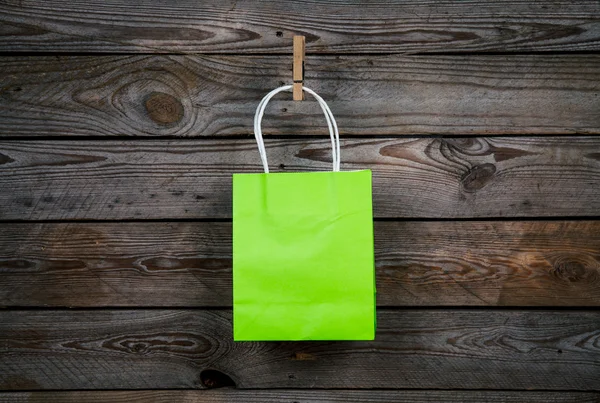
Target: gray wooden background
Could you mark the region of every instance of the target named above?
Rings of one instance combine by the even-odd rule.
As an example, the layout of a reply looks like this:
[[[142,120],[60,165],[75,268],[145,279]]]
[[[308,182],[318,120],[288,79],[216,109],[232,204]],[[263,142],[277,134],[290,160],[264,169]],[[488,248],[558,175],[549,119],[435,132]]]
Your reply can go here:
[[[600,402],[600,30],[600,1],[533,1],[313,0],[309,1],[1,0],[0,5],[0,379],[0,402],[371,402]],[[291,82],[292,35],[306,35],[306,84],[328,100],[342,134],[342,169],[368,168],[373,170],[378,329],[375,342],[233,343],[231,324],[231,174],[261,171],[252,131],[252,116],[260,98],[272,88]],[[264,123],[267,149],[274,170],[285,171],[328,170],[329,148],[325,120],[314,101],[294,102],[284,93],[269,105]]]

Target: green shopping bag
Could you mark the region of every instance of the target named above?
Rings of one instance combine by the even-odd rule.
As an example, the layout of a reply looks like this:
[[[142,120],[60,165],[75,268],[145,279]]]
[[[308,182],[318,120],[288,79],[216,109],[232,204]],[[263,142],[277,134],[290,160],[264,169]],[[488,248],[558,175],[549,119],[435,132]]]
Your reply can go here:
[[[233,283],[234,305],[234,341],[297,340],[373,340],[375,333],[375,291],[371,175],[369,170],[340,172],[340,159],[339,135],[335,120],[324,100],[307,87],[303,89],[315,97],[324,111],[332,140],[333,172],[269,173],[260,125],[268,101],[278,92],[291,90],[292,85],[276,88],[265,96],[257,108],[254,124],[254,130],[265,173],[257,174],[233,174]]]

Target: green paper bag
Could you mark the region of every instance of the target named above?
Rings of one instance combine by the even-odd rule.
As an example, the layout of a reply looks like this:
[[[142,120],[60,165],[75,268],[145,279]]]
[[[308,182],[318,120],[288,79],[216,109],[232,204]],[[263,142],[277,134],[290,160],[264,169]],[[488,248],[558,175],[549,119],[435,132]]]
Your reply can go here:
[[[303,87],[316,98],[325,113],[332,141],[333,172],[287,173],[269,173],[260,125],[266,104],[278,92],[291,90],[291,86],[284,86],[270,92],[260,103],[255,116],[254,128],[265,173],[255,174],[233,174],[233,282],[234,304],[234,341],[297,340],[373,340],[375,333],[375,292],[371,170],[339,172],[339,136],[334,118],[325,102],[313,90]]]

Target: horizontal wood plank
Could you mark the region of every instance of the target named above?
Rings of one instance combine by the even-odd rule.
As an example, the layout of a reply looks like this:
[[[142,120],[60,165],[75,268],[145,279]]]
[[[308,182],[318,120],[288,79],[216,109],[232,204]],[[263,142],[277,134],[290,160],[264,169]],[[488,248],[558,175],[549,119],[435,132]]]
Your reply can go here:
[[[227,389],[150,391],[111,391],[29,392],[8,392],[0,393],[0,403],[169,403],[279,403],[283,402],[310,403],[346,402],[363,403],[429,403],[434,402],[465,403],[598,403],[600,394],[596,392],[518,391],[451,391],[429,390],[397,390],[393,391],[377,390],[367,391],[353,390],[236,390]]]
[[[394,56],[344,57],[322,56],[307,58],[305,84],[319,93],[329,104],[338,122],[342,135],[454,134],[458,135],[508,134],[600,134],[600,55],[520,55],[516,56]],[[272,88],[291,82],[290,58],[266,56],[227,57],[189,56],[58,56],[54,57],[4,57],[0,61],[0,137],[71,136],[228,136],[252,134],[254,112],[259,100]],[[263,126],[265,134],[326,134],[326,125],[322,112],[311,96],[304,102],[293,102],[291,93],[278,95],[268,107]]]
[[[0,189],[11,189],[0,193],[0,220],[7,220],[227,218],[231,216],[231,179],[233,173],[260,172],[260,161],[254,140],[150,140],[142,141],[0,141]],[[342,141],[342,170],[369,169],[373,171],[374,217],[431,218],[565,216],[594,216],[600,209],[600,137],[534,137],[530,138],[458,138],[358,139]],[[273,170],[288,172],[330,170],[330,140],[312,139],[267,139],[267,153]]]
[[[100,2],[89,0],[67,3],[60,0],[35,1],[31,0],[4,0],[0,12],[1,25],[0,51],[114,52],[162,53],[166,52],[291,53],[291,38],[293,34],[306,35],[308,52],[414,52],[533,51],[587,51],[600,49],[600,7],[596,1],[572,1],[533,2],[524,0],[472,1],[468,3],[449,1],[426,2],[422,0],[374,2],[365,0],[355,1],[340,1],[316,0],[309,2],[286,0],[274,2],[258,2],[250,0],[205,1],[181,0],[170,1],[148,0],[136,3],[136,7],[129,7],[127,1]]]
[[[0,388],[8,390],[21,389],[100,389],[201,388],[217,384],[225,379],[239,388],[398,388],[594,390],[600,390],[600,311],[546,311],[420,310],[379,311],[377,338],[370,342],[232,342],[230,312],[185,310],[0,311]]]
[[[0,306],[59,307],[172,307],[232,307],[231,223],[150,223],[125,223],[3,224],[0,233]],[[377,301],[379,306],[600,306],[600,221],[510,222],[375,222],[375,239]]]

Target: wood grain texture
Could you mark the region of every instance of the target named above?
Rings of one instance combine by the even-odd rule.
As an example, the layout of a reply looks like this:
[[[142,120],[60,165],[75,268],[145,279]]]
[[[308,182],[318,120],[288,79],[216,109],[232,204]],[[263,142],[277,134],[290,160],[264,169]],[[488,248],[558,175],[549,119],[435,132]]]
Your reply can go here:
[[[0,51],[123,52],[162,53],[166,52],[271,53],[291,53],[291,39],[294,34],[307,36],[307,52],[351,52],[356,53],[385,52],[559,51],[587,51],[600,49],[600,7],[596,1],[554,1],[534,2],[522,0],[502,0],[491,2],[477,0],[467,3],[455,1],[330,1],[326,0],[259,2],[249,0],[227,1],[205,1],[179,0],[167,2],[147,0],[130,7],[122,0],[100,2],[88,0],[66,3],[59,0],[47,0],[41,3],[31,0],[2,0],[0,11],[1,30]]]
[[[260,172],[260,161],[254,140],[150,140],[141,141],[0,141],[0,188],[11,190],[0,194],[0,220],[86,219],[213,218],[231,217],[231,178],[233,173]],[[530,137],[524,138],[449,138],[359,139],[342,141],[342,170],[371,169],[373,173],[374,217],[456,218],[468,217],[594,216],[600,209],[600,137]],[[275,170],[287,172],[330,170],[330,140],[306,139],[271,139],[266,141],[270,164]]]
[[[0,311],[0,388],[8,390],[21,389],[99,389],[202,388],[228,376],[238,388],[424,388],[586,390],[600,390],[600,311],[565,311],[403,310],[378,312],[378,335],[373,342],[232,342],[231,313],[226,311],[168,310],[121,310],[61,311]]]
[[[364,391],[360,390],[238,390],[229,389],[212,389],[206,390],[136,391],[82,391],[60,392],[8,392],[0,393],[0,403],[166,403],[279,403],[283,402],[314,403],[354,402],[359,403],[429,403],[433,402],[466,403],[599,403],[600,394],[595,392],[582,392],[492,391],[450,391],[428,390],[397,390],[393,391],[377,390]]]
[[[231,223],[125,223],[3,224],[0,233],[0,306],[59,307],[232,307]],[[378,306],[600,306],[600,221],[516,222],[375,222],[375,239]]]
[[[457,135],[505,134],[600,134],[600,55],[520,55],[516,56],[397,56],[342,57],[322,56],[308,58],[305,84],[319,93],[329,104],[338,122],[342,135],[452,134]],[[179,137],[252,135],[254,111],[260,99],[270,90],[280,85],[291,83],[290,58],[262,56],[229,57],[205,56],[60,56],[56,57],[5,57],[0,60],[0,136],[21,137],[50,136],[175,136]],[[326,134],[325,117],[310,95],[306,102],[293,102],[291,94],[279,94],[269,106],[263,124],[265,134]]]

